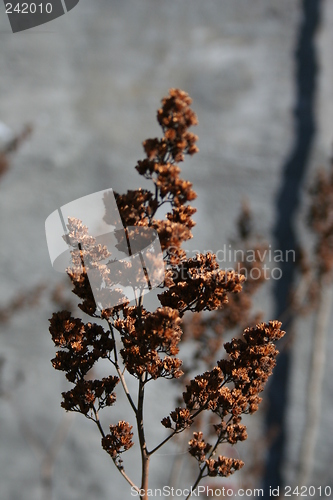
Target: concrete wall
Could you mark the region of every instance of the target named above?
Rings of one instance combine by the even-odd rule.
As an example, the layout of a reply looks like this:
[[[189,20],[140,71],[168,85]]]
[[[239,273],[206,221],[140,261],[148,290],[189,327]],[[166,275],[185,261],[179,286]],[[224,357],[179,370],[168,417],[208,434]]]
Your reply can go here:
[[[0,295],[2,304],[32,285],[42,282],[51,288],[62,279],[50,266],[44,232],[44,221],[53,210],[74,199],[110,187],[121,192],[144,183],[132,168],[143,155],[141,142],[160,133],[154,116],[160,101],[170,87],[180,87],[189,92],[199,118],[200,154],[186,161],[182,170],[198,192],[196,226],[189,248],[218,250],[234,232],[234,224],[243,196],[251,203],[261,233],[272,243],[272,229],[276,216],[274,203],[281,181],[282,167],[294,140],[292,111],[295,102],[294,73],[295,68],[294,51],[301,15],[300,2],[295,0],[191,0],[163,2],[159,0],[100,0],[96,2],[82,0],[74,10],[62,18],[28,32],[11,34],[2,3],[0,7],[0,120],[16,132],[27,121],[35,127],[32,136],[13,158],[12,167],[0,184],[1,238],[0,256],[1,268]],[[10,323],[1,326],[0,353],[5,360],[3,383],[11,395],[0,400],[0,496],[5,500],[36,500],[41,498],[40,468],[44,450],[63,421],[64,413],[60,407],[61,393],[66,387],[63,375],[54,371],[50,363],[54,351],[48,331],[48,320],[54,308],[46,291],[39,308],[15,314]],[[99,435],[92,424],[79,415],[74,418],[55,462],[53,500],[100,499],[122,500],[126,486],[99,444]],[[332,41],[333,1],[325,0],[318,42],[320,68],[316,110],[318,133],[307,175],[309,179],[319,163],[326,164],[332,145]],[[287,482],[294,481],[304,410],[311,328],[308,323],[299,323],[293,347],[294,358],[288,415],[288,452],[285,466]],[[321,429],[316,454],[314,485],[332,484],[329,466],[332,460],[332,405],[333,395],[331,359],[333,345],[330,338],[327,349]],[[151,487],[167,484],[174,450],[169,448],[170,456],[158,456],[152,469]],[[149,409],[159,418],[167,414],[156,401],[160,389],[154,388],[149,397]],[[268,320],[273,310],[271,294],[261,296],[260,305]],[[298,215],[300,236],[306,243],[309,239],[301,221],[305,208],[304,198]],[[114,423],[123,417],[120,402],[109,415]],[[151,440],[157,443],[162,431],[159,425],[151,428]],[[128,469],[134,468],[138,477],[138,459],[135,455],[129,459]],[[245,468],[235,485],[247,481]],[[261,423],[253,431],[260,434]]]

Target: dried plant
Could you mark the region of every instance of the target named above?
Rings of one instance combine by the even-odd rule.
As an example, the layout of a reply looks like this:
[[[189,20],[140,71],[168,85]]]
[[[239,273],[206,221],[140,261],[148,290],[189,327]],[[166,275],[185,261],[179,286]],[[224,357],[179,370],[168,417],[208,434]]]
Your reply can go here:
[[[183,320],[182,327],[183,331],[181,349],[184,354],[182,368],[184,375],[176,381],[183,386],[190,383],[191,377],[196,374],[199,370],[206,371],[213,369],[219,356],[223,357],[224,353],[223,343],[232,335],[238,338],[242,336],[244,328],[249,325],[254,326],[262,321],[262,313],[256,310],[254,299],[257,292],[267,281],[264,267],[268,246],[259,235],[254,232],[255,221],[248,202],[244,200],[235,225],[237,232],[236,236],[231,240],[229,246],[237,250],[235,254],[237,259],[233,264],[238,272],[246,277],[242,287],[242,293],[228,295],[228,302],[223,308],[215,310],[209,313],[202,312],[186,315]],[[188,440],[188,434],[196,428],[199,432],[200,428],[206,428],[206,439],[215,439],[215,433],[214,424],[217,424],[219,419],[216,415],[201,413],[192,427],[183,432],[178,444],[180,452],[173,464],[170,476],[170,482],[172,486],[176,485],[179,472],[187,457],[181,451]],[[264,437],[261,444],[261,450],[257,454],[256,461],[253,457],[257,443],[251,443],[252,457],[250,475],[252,480],[260,474]],[[178,397],[177,402],[182,405],[182,397]],[[256,270],[255,276],[251,272],[252,268]],[[248,252],[252,258],[248,258]]]
[[[18,311],[22,311],[24,309],[28,309],[38,306],[41,296],[45,290],[45,285],[40,284],[33,287],[29,290],[19,293],[4,306],[0,306],[0,323],[4,323],[10,320]]]
[[[238,273],[246,278],[242,285],[242,293],[230,294],[228,298],[228,302],[223,308],[219,308],[208,314],[201,312],[185,316],[183,323],[182,345],[191,342],[195,344],[195,349],[188,363],[181,368],[186,375],[190,374],[203,365],[207,369],[212,369],[216,362],[216,355],[221,349],[226,336],[232,332],[240,336],[246,326],[255,325],[262,321],[262,315],[254,310],[253,300],[256,293],[266,281],[265,274],[263,268],[265,262],[263,256],[269,247],[253,230],[253,217],[248,204],[244,202],[239,216],[236,222],[237,233],[236,238],[232,241],[233,247],[237,249],[237,261],[233,263]],[[251,250],[251,259],[247,258],[247,250]],[[253,268],[257,273],[254,277],[251,272]]]
[[[296,297],[293,302],[296,313],[307,314],[313,312],[315,316],[315,323],[312,336],[310,367],[306,392],[312,396],[307,398],[305,412],[305,423],[302,433],[302,443],[299,451],[298,468],[296,480],[296,486],[309,485],[315,462],[315,447],[320,426],[323,381],[326,358],[326,343],[329,327],[333,301],[332,277],[333,265],[333,160],[331,160],[330,170],[320,169],[317,173],[309,190],[311,198],[307,221],[309,227],[315,238],[315,244],[311,257],[302,249],[302,257],[299,268],[301,277],[301,284],[304,283],[303,301]]]
[[[25,373],[20,370],[17,371],[14,378],[10,384],[2,382],[5,377],[3,375],[6,361],[4,357],[0,357],[0,398],[4,398],[11,406],[12,413],[17,419],[22,438],[26,440],[31,446],[40,460],[40,469],[41,491],[43,500],[52,500],[53,467],[60,449],[67,435],[70,422],[69,415],[65,415],[57,428],[50,442],[44,443],[39,439],[38,434],[34,428],[29,425],[25,414],[17,408],[16,404],[17,400],[16,393],[16,388],[25,380]],[[46,297],[51,299],[52,303],[56,305],[68,303],[60,283],[54,290],[49,290],[45,284],[40,283],[24,290],[17,292],[11,299],[7,300],[6,305],[0,304],[0,325],[6,324],[13,320],[16,316],[39,306],[42,298]],[[11,169],[11,155],[17,151],[32,132],[32,126],[26,125],[21,131],[15,135],[0,148],[0,179]]]
[[[171,89],[157,113],[157,118],[163,132],[163,138],[147,139],[143,145],[147,157],[136,165],[138,173],[153,183],[153,191],[139,189],[115,196],[127,239],[133,228],[153,228],[157,231],[164,256],[165,274],[164,287],[158,295],[161,306],[151,312],[143,306],[143,296],[139,295],[133,303],[124,302],[120,290],[115,289],[111,298],[106,286],[102,309],[96,304],[88,276],[90,269],[98,273],[107,285],[126,281],[126,269],[121,268],[117,276],[110,273],[110,264],[114,262],[107,247],[99,244],[79,219],[68,218],[66,241],[70,246],[73,264],[67,271],[74,287],[73,291],[81,300],[79,308],[90,317],[106,320],[107,328],[75,318],[67,311],[55,313],[50,321],[50,332],[58,351],[52,362],[55,369],[64,371],[74,387],[63,395],[62,405],[65,410],[81,413],[96,424],[102,437],[102,446],[112,459],[117,469],[142,498],[148,499],[149,464],[152,455],[176,435],[193,426],[203,413],[213,414],[217,420],[214,426],[214,443],[208,443],[201,431],[195,431],[188,445],[189,454],[198,462],[198,473],[193,490],[205,476],[228,476],[245,464],[240,460],[217,454],[219,445],[226,442],[234,444],[247,438],[246,427],[242,423],[242,416],[256,411],[261,400],[260,394],[273,369],[277,352],[274,342],[284,335],[280,322],[259,323],[243,330],[243,336],[225,344],[225,357],[216,361],[203,373],[189,378],[182,396],[182,404],[162,420],[162,424],[170,433],[153,449],[149,448],[145,436],[146,420],[143,416],[145,396],[148,383],[160,378],[176,380],[183,376],[182,361],[177,356],[183,337],[184,316],[187,311],[193,313],[227,311],[215,317],[216,325],[233,322],[238,324],[243,320],[241,296],[242,287],[246,287],[244,275],[220,269],[215,254],[198,254],[193,258],[188,258],[181,244],[191,238],[195,209],[188,204],[197,197],[190,182],[181,178],[178,163],[197,152],[197,136],[187,130],[198,122],[196,116],[190,107],[191,99],[181,90]],[[142,462],[141,486],[135,485],[123,463],[122,455],[133,446],[133,425],[126,421],[111,424],[107,433],[104,429],[99,416],[102,409],[115,405],[116,399],[115,389],[120,381],[135,419]],[[87,374],[99,359],[107,359],[115,372],[106,378],[91,380]],[[138,379],[138,392],[135,398],[128,389],[124,375],[130,375]],[[104,199],[106,223],[113,224],[113,215],[107,194]],[[163,204],[170,207],[164,219],[157,219],[157,212]],[[119,234],[118,247],[127,243]],[[119,340],[123,346],[118,353]],[[210,362],[212,353],[208,352]]]
[[[39,285],[26,292],[22,292],[18,294],[5,305],[0,305],[0,324],[9,321],[14,315],[16,313],[24,308],[29,308],[37,305],[38,301],[43,290],[43,286]],[[8,141],[0,147],[0,180],[10,168],[10,155],[16,151],[30,134],[32,130],[31,126],[27,125],[23,129],[22,131],[14,136]],[[0,357],[0,397],[7,396],[11,391],[7,389],[4,389],[2,379],[2,372],[5,361],[4,357]],[[20,379],[21,375],[20,373],[17,381]]]
[[[37,306],[46,286],[42,284],[38,284],[25,291],[21,291],[4,305],[0,305],[0,324],[9,321],[19,311]],[[0,148],[0,180],[10,168],[10,155],[17,151],[25,140],[29,137],[32,131],[31,125],[26,125],[21,132],[15,135]]]
[[[10,166],[10,160],[9,158],[12,153],[16,151],[21,145],[30,135],[32,131],[31,125],[26,125],[21,132],[17,134],[3,146],[0,150],[0,177],[2,177],[8,170]]]

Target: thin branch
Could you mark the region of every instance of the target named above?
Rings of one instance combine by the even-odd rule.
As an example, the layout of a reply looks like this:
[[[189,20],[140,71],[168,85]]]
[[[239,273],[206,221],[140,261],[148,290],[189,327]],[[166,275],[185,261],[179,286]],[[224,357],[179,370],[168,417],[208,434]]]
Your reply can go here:
[[[115,367],[127,398],[135,414],[136,416],[137,414],[137,410],[127,386],[124,375],[120,368],[118,361],[118,357],[115,338],[112,323],[108,320],[107,320],[114,343],[114,361],[113,361],[109,358],[112,363]]]
[[[194,304],[200,300],[201,296],[199,296],[186,306],[186,307],[179,311],[179,314],[181,318],[185,312],[189,310],[190,310],[190,309]]]
[[[130,485],[133,489],[134,488],[139,494],[140,490],[125,472],[123,468],[122,468],[116,463],[116,459],[115,459],[111,457],[113,461],[113,462],[118,470],[124,478]],[[95,415],[95,419],[94,421],[96,424],[102,437],[104,438],[105,434],[101,424],[99,418],[98,412],[96,411],[95,407],[93,407],[93,411]]]
[[[148,498],[147,493],[148,487],[149,469],[149,465],[150,457],[147,451],[147,447],[145,438],[144,427],[143,411],[144,401],[144,374],[139,382],[138,400],[137,421],[137,426],[140,446],[142,463],[142,473],[141,488],[146,493],[141,497],[145,500]]]
[[[174,431],[161,442],[161,443],[148,453],[150,456],[154,453],[171,439],[175,434],[179,434],[185,430],[189,428],[190,427],[188,427],[178,430],[172,430]],[[209,403],[209,399],[205,405],[197,410],[191,417],[192,420],[196,418],[202,411],[206,410]],[[229,377],[228,377],[220,384],[219,389],[229,382]]]
[[[147,454],[151,455],[157,451],[159,449],[171,439],[173,438],[175,434],[179,434],[183,432],[185,430],[189,428],[188,427],[181,429],[177,430],[173,430],[173,432],[168,436],[158,445],[152,450]],[[205,410],[208,404],[208,401],[205,406],[196,411],[191,417],[193,419],[197,416],[203,411]]]
[[[188,500],[192,495],[192,493],[196,488],[203,477],[204,472],[207,467],[207,463],[203,463],[205,464],[201,467],[200,466],[200,471],[198,476],[193,486],[191,487],[189,495],[186,498],[186,500]],[[216,450],[220,443],[220,441],[221,435],[219,435],[216,442],[209,455],[208,459],[209,459],[215,454]]]
[[[168,436],[158,445],[150,451],[148,453],[149,456],[153,454],[171,439],[176,434],[180,434],[178,433],[184,432],[182,431],[186,429],[182,429],[177,431],[175,430]]]
[[[92,419],[96,424],[103,438],[105,438],[105,434],[99,419],[99,415],[98,412],[94,406],[93,405],[93,410],[95,417],[95,419]]]
[[[199,475],[198,476],[194,484],[191,489],[189,494],[186,498],[186,500],[187,500],[191,497],[192,493],[195,489],[203,477],[204,472],[207,467],[207,463],[205,463],[200,469]],[[218,436],[217,440],[214,446],[210,452],[208,458],[208,460],[214,455],[218,447],[222,442],[222,433],[220,432]],[[233,415],[231,415],[226,423],[227,426],[232,420],[233,418]]]

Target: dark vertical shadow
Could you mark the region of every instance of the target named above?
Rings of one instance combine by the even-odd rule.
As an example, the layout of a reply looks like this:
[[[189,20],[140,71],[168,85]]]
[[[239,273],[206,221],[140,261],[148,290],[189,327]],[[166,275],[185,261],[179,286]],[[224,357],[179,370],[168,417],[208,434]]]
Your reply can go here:
[[[294,146],[283,168],[282,181],[276,203],[276,211],[277,215],[274,230],[277,248],[284,251],[297,248],[297,239],[294,220],[299,204],[300,194],[316,131],[315,110],[316,83],[318,68],[315,45],[315,39],[316,31],[320,21],[321,0],[302,0],[301,7],[303,17],[301,21],[295,54],[295,83],[296,103],[294,113]],[[290,352],[286,349],[279,355],[276,368],[266,394],[266,401],[268,405],[268,410],[266,418],[266,430],[270,435],[270,430],[274,438],[270,445],[266,462],[266,468],[263,485],[266,499],[270,498],[269,489],[283,486],[282,471],[286,438],[285,417],[286,417],[290,361]],[[279,318],[288,306],[288,298],[294,276],[294,262],[284,262],[281,267],[283,274],[281,279],[277,281],[274,291],[276,308],[274,317]],[[287,331],[291,329],[293,318],[289,319],[282,327]]]

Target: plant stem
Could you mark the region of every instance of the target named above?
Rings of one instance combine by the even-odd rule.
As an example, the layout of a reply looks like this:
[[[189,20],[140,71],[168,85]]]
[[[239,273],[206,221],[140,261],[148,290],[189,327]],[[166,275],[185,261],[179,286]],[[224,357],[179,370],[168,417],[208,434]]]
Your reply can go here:
[[[108,320],[107,320],[114,344],[114,361],[110,360],[115,367],[122,385],[127,398],[135,414],[137,414],[137,410],[127,386],[123,373],[120,368],[118,361],[118,357],[115,338],[112,323]]]
[[[116,460],[111,457],[116,467],[121,474],[124,478],[130,485],[133,488],[138,492],[140,491],[139,489],[134,483],[127,475],[124,470],[124,469],[117,465]],[[96,424],[102,437],[104,438],[105,434],[99,419],[99,416],[97,410],[93,406],[93,410],[95,417],[95,419],[93,420]]]
[[[145,491],[142,497],[143,500],[147,500],[148,498],[147,492],[148,488],[149,466],[150,457],[148,452],[146,443],[145,439],[144,426],[143,416],[144,396],[144,374],[139,382],[138,400],[137,411],[136,415],[138,432],[141,453],[142,465],[142,470],[141,489]]]
[[[186,498],[186,500],[187,500],[192,496],[192,492],[195,490],[202,478],[205,470],[207,468],[207,464],[205,462],[204,464],[201,468],[200,466],[200,471],[198,476],[195,482],[191,488],[189,495]],[[214,455],[217,448],[220,443],[220,436],[219,436],[216,442],[209,455],[208,459],[209,459]]]
[[[188,428],[189,427],[177,430],[173,430],[173,432],[168,436],[158,445],[152,450],[148,452],[148,455],[152,455],[154,453],[171,439],[176,434],[178,434],[182,432]],[[191,417],[193,419],[197,417],[200,413],[206,409],[209,402],[209,400],[205,405],[197,410]],[[218,388],[222,388],[225,384],[229,382],[229,378],[227,377]]]
[[[148,454],[149,456],[153,454],[171,439],[174,435],[183,431],[185,429],[180,429],[182,430],[176,431],[174,430],[170,435],[166,437],[163,441],[152,450],[148,452]]]
[[[194,484],[191,489],[189,494],[186,498],[186,500],[188,500],[192,495],[192,493],[195,489],[201,480],[203,476],[204,472],[207,467],[207,463],[205,462],[203,466],[204,467],[200,467],[200,471],[198,476]],[[220,433],[213,448],[211,450],[208,457],[208,460],[214,455],[219,445],[222,441],[222,433]],[[232,415],[231,415],[226,423],[228,425],[231,421],[233,417]]]

